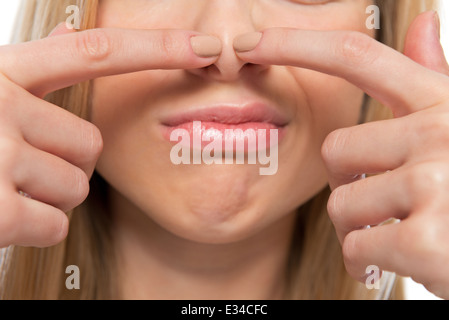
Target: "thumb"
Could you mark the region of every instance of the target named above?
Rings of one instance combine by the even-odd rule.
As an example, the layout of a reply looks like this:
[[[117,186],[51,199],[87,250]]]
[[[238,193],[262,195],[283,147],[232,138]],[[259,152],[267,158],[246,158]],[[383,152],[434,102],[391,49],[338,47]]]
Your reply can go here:
[[[67,34],[76,32],[73,28],[71,29],[67,28],[67,26],[65,22],[61,22],[63,23],[60,23],[52,30],[48,36],[49,37],[53,37],[55,36]]]
[[[404,54],[416,62],[430,69],[443,74],[449,75],[449,69],[440,40],[440,20],[437,12],[433,11],[429,11],[419,15],[413,22],[409,28],[406,38],[404,52]]]

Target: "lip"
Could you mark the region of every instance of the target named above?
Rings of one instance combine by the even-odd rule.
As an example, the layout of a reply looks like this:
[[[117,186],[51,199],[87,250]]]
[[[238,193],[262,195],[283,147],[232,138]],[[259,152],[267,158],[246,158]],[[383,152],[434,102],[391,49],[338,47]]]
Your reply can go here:
[[[274,125],[278,127],[285,127],[288,123],[288,119],[284,116],[275,108],[263,103],[248,103],[243,105],[233,104],[225,104],[202,107],[189,111],[185,111],[181,113],[170,115],[162,119],[161,123],[166,126],[170,127],[174,127],[191,122],[196,121],[234,125],[239,125],[247,123],[266,123]]]
[[[182,129],[189,134],[191,138],[189,142],[192,149],[193,144],[193,137],[196,133],[202,136],[207,136],[207,141],[201,141],[201,148],[203,148],[211,141],[217,139],[223,139],[223,150],[228,150],[230,145],[225,142],[231,140],[233,148],[243,144],[245,145],[245,151],[252,151],[247,140],[255,134],[257,140],[257,134],[263,130],[266,137],[265,147],[268,148],[278,144],[283,137],[289,121],[286,115],[282,114],[276,107],[260,102],[250,102],[239,104],[218,104],[195,108],[178,113],[174,113],[166,116],[161,119],[163,137],[167,140],[173,143],[179,143],[171,138],[174,131],[178,129]],[[229,130],[234,130],[231,132],[241,132],[250,133],[244,137],[240,134],[229,137]],[[278,134],[275,142],[272,138],[273,129]],[[255,149],[260,149],[260,144],[256,143]]]

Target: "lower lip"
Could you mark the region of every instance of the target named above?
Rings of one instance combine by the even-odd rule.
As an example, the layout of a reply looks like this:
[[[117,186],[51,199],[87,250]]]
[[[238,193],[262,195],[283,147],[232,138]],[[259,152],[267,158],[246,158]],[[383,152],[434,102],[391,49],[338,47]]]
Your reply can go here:
[[[194,121],[175,126],[169,126],[163,125],[162,128],[163,137],[172,143],[178,144],[184,148],[194,149],[199,148],[203,149],[214,141],[222,141],[222,151],[237,151],[252,152],[277,146],[285,134],[285,127],[281,127],[270,123],[257,122],[253,122],[238,124],[226,124],[214,122],[192,122]],[[186,134],[188,138],[181,138],[180,133]],[[265,139],[265,143],[262,143],[261,139]],[[250,144],[249,140],[253,141]],[[273,133],[277,133],[277,136]]]

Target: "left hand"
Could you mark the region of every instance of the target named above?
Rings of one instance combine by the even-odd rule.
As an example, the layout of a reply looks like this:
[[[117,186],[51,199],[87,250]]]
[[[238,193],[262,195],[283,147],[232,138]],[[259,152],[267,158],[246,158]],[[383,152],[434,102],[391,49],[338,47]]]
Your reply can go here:
[[[428,290],[443,298],[449,298],[449,274],[446,270],[449,264],[449,70],[439,39],[433,12],[427,12],[417,17],[409,29],[404,55],[361,33],[344,31],[309,31],[281,28],[265,29],[261,42],[254,50],[237,54],[242,59],[250,63],[272,65],[287,65],[310,69],[344,78],[393,110],[395,119],[380,121],[338,130],[330,134],[323,145],[322,152],[329,174],[329,182],[333,192],[329,200],[328,209],[342,247],[346,269],[352,277],[364,282],[366,266],[372,265],[404,276],[408,276],[425,285]],[[399,224],[378,225],[391,218],[401,219]],[[362,180],[363,174],[378,174]],[[363,226],[377,226],[368,229]]]

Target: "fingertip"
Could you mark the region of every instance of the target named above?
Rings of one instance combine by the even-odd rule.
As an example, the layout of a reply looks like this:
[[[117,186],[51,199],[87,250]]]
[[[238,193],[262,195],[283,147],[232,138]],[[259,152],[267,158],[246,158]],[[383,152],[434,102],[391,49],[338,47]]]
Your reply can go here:
[[[404,54],[416,62],[427,68],[443,74],[449,74],[449,70],[442,45],[440,39],[440,21],[438,12],[434,11],[427,11],[417,16],[410,26],[405,39]]]
[[[58,219],[55,219],[54,230],[48,230],[49,232],[47,235],[37,247],[41,248],[45,248],[57,245],[64,241],[67,238],[69,230],[69,221],[68,217],[64,212],[60,211],[58,214]]]
[[[69,228],[69,221],[68,217],[65,213],[61,215],[61,221],[59,231],[60,232],[56,235],[55,240],[56,243],[59,243],[65,240],[68,234]]]
[[[63,23],[60,23],[52,30],[48,36],[49,37],[53,37],[55,36],[67,34],[76,32],[77,31],[72,28],[68,28],[66,22],[61,22]]]
[[[223,47],[222,43],[220,39],[216,37],[208,35],[196,35],[190,38],[191,46],[193,51],[198,57],[205,58],[209,58],[218,57],[222,53]]]
[[[253,50],[258,46],[262,39],[263,35],[261,32],[250,32],[252,33],[248,33],[237,36],[234,40],[233,46],[235,51],[238,53],[248,52]]]

